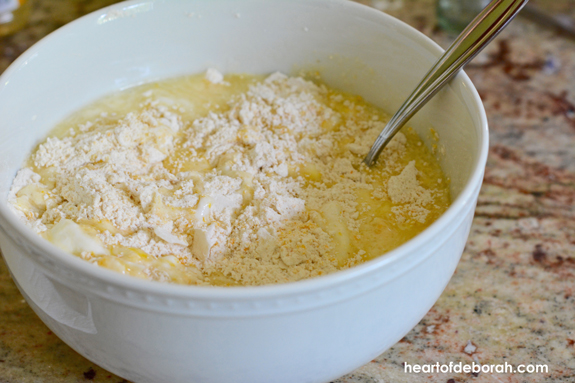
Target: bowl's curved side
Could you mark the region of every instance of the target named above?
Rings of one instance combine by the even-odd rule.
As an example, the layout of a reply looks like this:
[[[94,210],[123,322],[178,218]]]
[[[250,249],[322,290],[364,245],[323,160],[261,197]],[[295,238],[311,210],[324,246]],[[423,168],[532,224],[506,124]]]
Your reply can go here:
[[[292,382],[297,381],[324,382],[342,375],[368,362],[402,338],[429,310],[443,291],[459,260],[468,235],[475,207],[471,205],[463,213],[462,220],[452,227],[451,235],[443,236],[436,249],[422,249],[425,260],[395,278],[355,297],[308,309],[283,313],[261,313],[247,317],[239,309],[237,315],[222,315],[214,304],[213,315],[179,315],[130,305],[89,292],[79,292],[75,286],[68,286],[42,272],[9,237],[0,234],[3,252],[19,288],[35,311],[51,330],[79,353],[112,372],[128,380],[153,383],[161,381],[180,382],[198,381],[205,382]]]

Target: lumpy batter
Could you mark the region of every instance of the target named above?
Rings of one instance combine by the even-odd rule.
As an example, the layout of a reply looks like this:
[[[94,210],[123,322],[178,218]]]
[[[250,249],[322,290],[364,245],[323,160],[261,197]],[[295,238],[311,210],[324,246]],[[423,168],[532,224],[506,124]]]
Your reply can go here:
[[[388,118],[379,110],[361,99],[306,80],[277,73],[268,76],[222,75],[212,68],[203,74],[142,85],[105,98],[70,116],[36,149],[14,180],[9,200],[14,210],[31,228],[60,248],[97,265],[142,278],[183,284],[220,285],[256,285],[290,282],[335,272],[381,255],[414,237],[441,215],[450,203],[447,181],[436,160],[413,130],[405,127],[384,150],[375,168],[366,168],[361,161]]]

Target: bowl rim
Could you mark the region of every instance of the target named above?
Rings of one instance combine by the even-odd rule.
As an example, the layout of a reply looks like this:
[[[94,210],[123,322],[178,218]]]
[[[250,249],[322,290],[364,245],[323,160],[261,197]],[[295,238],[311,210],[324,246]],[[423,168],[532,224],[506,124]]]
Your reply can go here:
[[[45,256],[55,263],[89,279],[95,279],[118,288],[183,299],[246,300],[279,297],[327,289],[362,277],[405,259],[407,255],[424,246],[444,230],[463,212],[476,191],[481,186],[488,152],[489,140],[487,116],[479,94],[467,74],[462,71],[451,81],[460,83],[467,90],[460,95],[462,100],[472,101],[468,108],[476,106],[480,124],[474,124],[478,138],[477,157],[470,176],[464,188],[443,214],[427,228],[413,238],[396,248],[382,255],[351,268],[326,275],[298,281],[271,285],[230,287],[183,285],[145,280],[126,275],[94,265],[67,253],[42,238],[25,225],[9,208],[6,199],[0,203],[0,220],[4,222],[33,247],[40,250],[37,255]],[[339,6],[378,23],[386,23],[402,31],[402,34],[438,57],[445,51],[430,38],[404,22],[376,9],[348,0],[315,0],[316,3]],[[121,9],[138,4],[164,2],[163,0],[129,0],[100,9],[83,16],[50,33],[29,48],[8,67],[0,77],[0,84],[23,64],[53,39],[70,32],[84,24],[94,21],[104,13]],[[283,0],[287,3],[306,3],[308,0]],[[431,254],[422,254],[416,263],[424,261]],[[250,3],[264,2],[267,0],[249,0]]]

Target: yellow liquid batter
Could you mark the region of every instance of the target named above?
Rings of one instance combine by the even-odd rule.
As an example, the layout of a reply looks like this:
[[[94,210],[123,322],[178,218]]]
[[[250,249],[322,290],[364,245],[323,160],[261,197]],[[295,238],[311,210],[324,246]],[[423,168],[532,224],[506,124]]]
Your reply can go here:
[[[279,226],[279,236],[288,242],[291,230],[302,232],[321,229],[330,236],[330,256],[323,256],[333,267],[313,270],[313,266],[305,267],[305,261],[299,261],[293,281],[349,267],[384,254],[409,240],[426,228],[446,210],[450,203],[448,183],[435,158],[412,128],[404,128],[371,169],[360,165],[363,153],[354,153],[352,160],[354,176],[369,185],[354,190],[355,207],[354,228],[345,227],[340,203],[328,203],[321,207],[305,205],[310,217],[294,226]],[[187,139],[193,121],[206,117],[211,113],[224,113],[234,106],[230,102],[246,92],[250,87],[263,81],[264,76],[226,75],[224,84],[214,84],[199,74],[135,87],[104,98],[76,112],[56,127],[50,137],[61,139],[81,134],[87,122],[95,126],[115,126],[130,112],[145,110],[153,99],[153,107],[164,107],[183,121],[185,128],[172,135],[174,143],[162,164],[165,170],[175,176],[187,171],[202,175],[214,171],[240,178],[242,182],[238,192],[242,197],[241,210],[253,203],[255,186],[248,175],[232,171],[204,157],[201,148],[192,157]],[[230,244],[221,267],[217,262],[202,266],[201,260],[180,254],[155,256],[135,247],[120,245],[102,245],[98,237],[103,233],[114,235],[133,235],[129,229],[121,228],[107,220],[79,220],[65,229],[53,230],[60,218],[45,218],[44,214],[57,182],[57,172],[54,167],[37,165],[33,155],[26,165],[42,179],[18,190],[12,203],[29,221],[40,220],[46,225],[39,233],[57,245],[63,236],[79,228],[79,239],[85,234],[107,249],[106,254],[97,254],[81,248],[67,247],[68,251],[91,262],[126,274],[148,279],[184,284],[248,285],[287,282],[291,279],[251,279],[236,271],[250,267],[253,255],[246,249],[245,254]],[[365,119],[384,123],[389,118],[379,109],[354,96],[321,85],[324,90],[315,98],[317,102],[335,112],[338,118],[329,118],[322,122],[321,129],[335,137],[330,159],[349,158],[360,138],[345,133],[346,127]],[[201,208],[202,199],[193,207],[177,207],[163,201],[174,196],[174,190],[160,187],[151,208],[161,222],[178,221],[179,229],[173,232],[188,239],[188,245],[198,240],[198,234],[181,220],[192,222]],[[303,187],[331,189],[338,181],[324,176],[318,166],[311,163],[292,164],[287,167],[287,177],[304,180]],[[290,261],[275,263],[286,275],[295,274],[289,271]],[[297,133],[296,139],[306,139],[305,133]]]

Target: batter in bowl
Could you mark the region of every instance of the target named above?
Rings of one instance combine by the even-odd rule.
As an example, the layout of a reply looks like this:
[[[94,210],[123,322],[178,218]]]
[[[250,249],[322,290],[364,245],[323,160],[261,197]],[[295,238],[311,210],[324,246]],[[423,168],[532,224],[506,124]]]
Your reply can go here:
[[[435,158],[412,129],[404,128],[385,149],[376,166],[368,169],[361,162],[388,117],[380,110],[357,97],[302,78],[275,73],[269,76],[223,75],[212,68],[203,74],[148,84],[111,95],[67,118],[34,152],[14,180],[9,201],[15,212],[36,232],[60,248],[87,261],[126,274],[157,281],[202,285],[258,285],[290,282],[335,272],[381,255],[417,235],[443,213],[450,203],[448,183]]]

